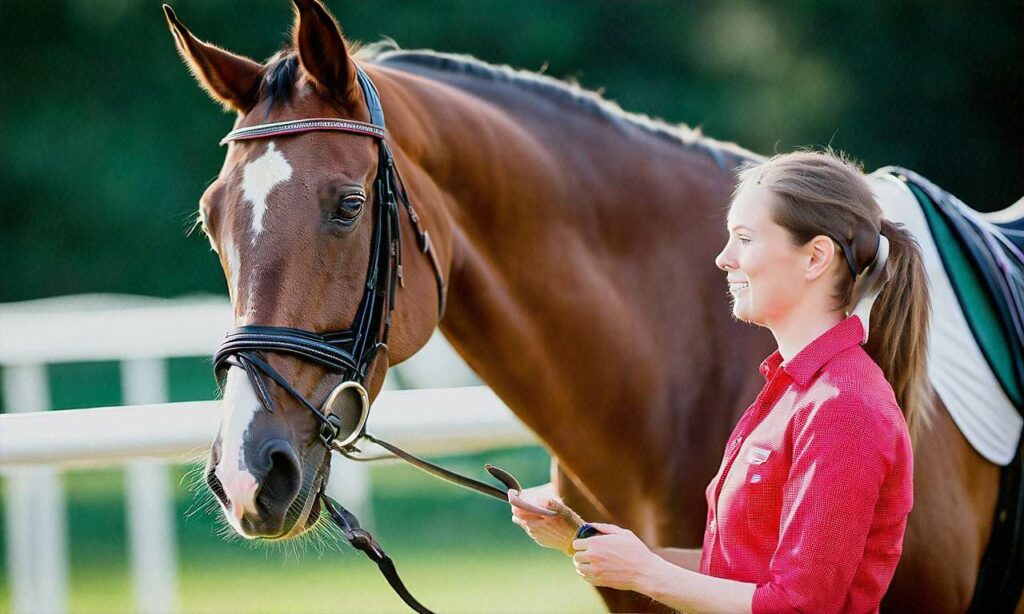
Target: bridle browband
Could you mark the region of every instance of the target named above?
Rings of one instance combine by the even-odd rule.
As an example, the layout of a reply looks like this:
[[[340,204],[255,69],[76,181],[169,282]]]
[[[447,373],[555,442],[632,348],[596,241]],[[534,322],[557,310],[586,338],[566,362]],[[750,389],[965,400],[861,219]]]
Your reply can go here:
[[[364,292],[351,328],[342,331],[318,333],[295,328],[251,325],[232,328],[213,356],[214,370],[220,382],[229,367],[240,367],[245,373],[262,407],[272,413],[275,405],[263,376],[269,378],[313,414],[320,424],[319,441],[353,460],[362,461],[398,457],[433,475],[506,502],[508,489],[522,490],[514,476],[489,464],[486,469],[505,486],[505,490],[450,471],[415,456],[366,432],[370,404],[365,385],[377,359],[387,359],[387,345],[398,286],[403,284],[399,200],[404,207],[416,233],[419,250],[428,257],[434,270],[438,297],[438,322],[444,314],[446,289],[442,268],[430,238],[411,204],[388,145],[383,111],[377,89],[364,71],[357,67],[357,76],[370,116],[370,123],[345,119],[325,118],[303,119],[269,123],[231,130],[219,144],[320,131],[334,131],[370,137],[377,140],[379,155],[375,186],[374,222],[370,256]],[[324,476],[318,494],[330,516],[352,546],[366,553],[378,566],[397,594],[415,611],[430,614],[405,588],[392,562],[371,534],[360,528],[355,516],[323,492]],[[316,364],[343,377],[322,406],[318,409],[264,359],[263,352],[288,354]],[[389,451],[385,456],[365,456],[357,445],[363,438]],[[538,508],[534,512],[551,515],[551,511]]]

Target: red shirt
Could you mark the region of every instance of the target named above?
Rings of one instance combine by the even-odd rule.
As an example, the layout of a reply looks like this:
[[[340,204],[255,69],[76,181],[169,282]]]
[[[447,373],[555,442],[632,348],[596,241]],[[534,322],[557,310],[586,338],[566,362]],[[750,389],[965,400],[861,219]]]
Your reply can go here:
[[[708,512],[700,570],[703,574],[757,584],[752,603],[752,612],[876,612],[892,578],[901,553],[907,517],[912,507],[912,449],[905,421],[882,371],[859,344],[864,332],[859,319],[851,316],[813,341],[784,366],[778,351],[760,365],[767,384],[742,417],[729,440],[719,472],[706,489]]]

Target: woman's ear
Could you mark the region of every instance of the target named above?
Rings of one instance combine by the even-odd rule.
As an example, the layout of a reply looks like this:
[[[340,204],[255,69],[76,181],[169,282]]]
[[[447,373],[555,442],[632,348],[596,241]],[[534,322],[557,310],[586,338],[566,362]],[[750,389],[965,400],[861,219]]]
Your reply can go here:
[[[812,281],[818,278],[829,270],[836,258],[838,247],[832,239],[823,235],[818,235],[806,244],[803,249],[806,259],[805,277],[808,281]]]

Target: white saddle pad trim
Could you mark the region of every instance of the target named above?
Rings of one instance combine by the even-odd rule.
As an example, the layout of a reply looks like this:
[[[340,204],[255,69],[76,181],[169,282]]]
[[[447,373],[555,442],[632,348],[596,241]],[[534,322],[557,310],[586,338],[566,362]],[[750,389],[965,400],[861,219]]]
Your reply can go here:
[[[973,335],[945,270],[925,217],[913,193],[902,182],[885,174],[873,174],[867,177],[886,219],[904,224],[917,240],[921,248],[930,282],[932,309],[928,371],[931,383],[965,437],[978,453],[991,462],[1000,465],[1007,465],[1015,455],[1024,422],[989,366]]]

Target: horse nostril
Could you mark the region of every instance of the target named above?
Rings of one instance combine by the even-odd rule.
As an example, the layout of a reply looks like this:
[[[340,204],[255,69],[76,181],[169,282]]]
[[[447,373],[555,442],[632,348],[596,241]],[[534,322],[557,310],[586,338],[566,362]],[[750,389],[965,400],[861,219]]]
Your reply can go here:
[[[223,506],[227,507],[229,503],[227,495],[220,480],[216,475],[216,463],[211,463],[208,467],[205,476],[205,480],[210,490],[220,502]]]
[[[282,518],[299,493],[302,480],[301,470],[297,456],[292,446],[286,440],[276,439],[265,444],[258,455],[261,475],[257,476],[261,484],[256,495],[255,503],[262,516],[269,518]]]

